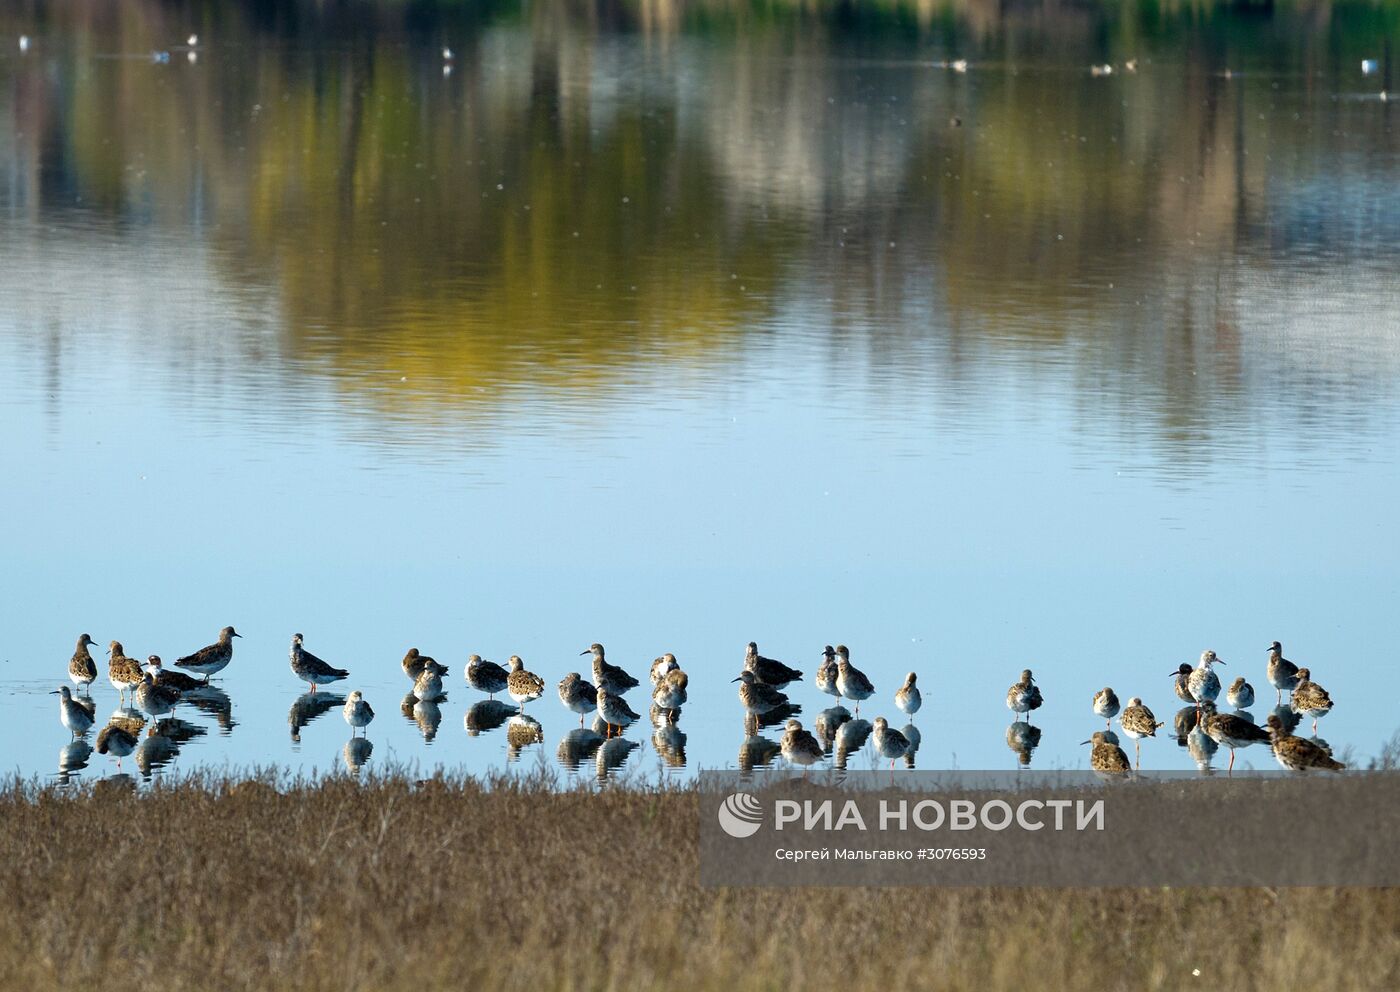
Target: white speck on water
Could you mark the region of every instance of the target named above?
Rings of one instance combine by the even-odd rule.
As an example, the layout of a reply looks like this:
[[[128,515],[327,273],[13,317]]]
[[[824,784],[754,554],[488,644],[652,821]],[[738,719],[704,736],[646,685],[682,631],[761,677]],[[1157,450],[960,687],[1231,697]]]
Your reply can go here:
[[[26,35],[20,35],[18,43],[19,50],[23,53],[28,51],[30,47],[30,38]]]
[[[1199,969],[1192,969],[1192,975],[1195,977],[1199,977],[1201,973]]]
[[[187,39],[187,45],[192,48],[198,45],[198,34],[190,34]]]
[[[503,184],[499,183],[495,185],[498,191],[502,191],[504,188]]]

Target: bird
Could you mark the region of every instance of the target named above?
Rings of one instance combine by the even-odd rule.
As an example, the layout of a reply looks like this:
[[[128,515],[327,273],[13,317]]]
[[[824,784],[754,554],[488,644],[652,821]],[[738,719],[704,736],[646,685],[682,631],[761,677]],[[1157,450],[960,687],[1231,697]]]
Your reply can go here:
[[[446,670],[430,658],[426,658],[424,663],[420,668],[414,682],[413,694],[418,700],[429,701],[435,701],[442,697],[443,684],[442,677]]]
[[[1080,744],[1091,744],[1090,768],[1101,776],[1122,776],[1130,773],[1131,769],[1125,753],[1116,743],[1112,743],[1105,732],[1097,731],[1087,740]]]
[[[1218,744],[1230,748],[1231,756],[1227,772],[1232,770],[1236,749],[1256,743],[1267,743],[1270,739],[1269,733],[1251,722],[1237,715],[1218,713],[1213,700],[1205,700],[1200,705],[1202,712],[1201,728],[1206,735]]]
[[[688,675],[678,668],[669,673],[657,686],[653,693],[652,699],[654,704],[661,709],[673,712],[679,710],[688,700]]]
[[[591,683],[583,679],[579,673],[571,672],[558,683],[558,692],[560,700],[566,708],[580,715],[580,727],[584,726],[584,715],[594,711],[597,705],[597,688]]]
[[[1034,684],[1034,678],[1031,670],[1027,669],[1022,671],[1020,679],[1008,689],[1006,697],[1006,704],[1014,712],[1018,714],[1028,714],[1032,711],[1041,707],[1043,703],[1043,698],[1039,687]]]
[[[1255,696],[1254,689],[1243,676],[1239,676],[1231,684],[1226,693],[1227,701],[1232,708],[1238,711],[1246,710],[1254,704]]]
[[[1119,720],[1121,729],[1135,741],[1136,759],[1135,767],[1140,767],[1140,740],[1145,737],[1155,737],[1157,729],[1165,724],[1156,720],[1150,709],[1143,704],[1140,697],[1131,697]]]
[[[352,729],[352,738],[357,728],[366,728],[375,716],[373,709],[364,698],[360,689],[351,692],[343,708],[343,717]]]
[[[524,704],[539,698],[544,692],[544,682],[541,677],[525,669],[522,659],[517,655],[512,655],[509,660],[509,674],[507,680],[507,692],[513,700],[523,708]]]
[[[74,699],[71,690],[67,686],[63,686],[49,694],[60,694],[60,720],[64,727],[70,730],[72,737],[76,738],[86,733],[91,727],[93,723],[93,714],[84,706]]]
[[[31,43],[31,39],[26,35],[21,35],[18,40],[18,46],[21,53],[25,53],[29,51]]]
[[[82,633],[78,639],[75,651],[70,660],[68,670],[70,679],[79,689],[86,688],[90,689],[90,685],[97,677],[97,666],[88,650],[88,646],[96,644],[88,633]]]
[[[745,712],[752,716],[760,716],[789,702],[788,697],[781,691],[768,685],[758,682],[753,671],[746,669],[730,682],[740,682],[739,697]]]
[[[177,690],[182,693],[203,688],[205,684],[202,680],[196,679],[182,672],[173,671],[164,669],[161,657],[155,654],[148,656],[145,670],[153,675],[157,685],[166,686]]]
[[[639,715],[633,711],[622,696],[602,686],[598,687],[596,699],[597,710],[608,727],[606,737],[611,738],[614,727],[618,728],[619,733],[625,728],[639,719]]]
[[[656,686],[671,672],[680,668],[674,654],[668,652],[654,659],[649,674],[651,685]]]
[[[1298,682],[1298,666],[1283,657],[1283,650],[1280,641],[1273,641],[1269,648],[1269,658],[1266,670],[1268,680],[1276,689],[1276,703],[1281,703],[1283,691],[1292,692]]]
[[[441,50],[441,57],[443,61],[449,62],[454,60],[454,53],[450,47],[444,46]]]
[[[1309,668],[1303,667],[1297,670],[1298,684],[1293,691],[1291,708],[1303,717],[1313,719],[1313,733],[1316,737],[1318,718],[1330,712],[1334,705],[1327,691],[1321,686],[1311,680]]]
[[[894,769],[894,762],[905,755],[910,747],[910,742],[901,732],[889,727],[887,721],[884,717],[877,717],[873,723],[873,729],[871,738],[878,754],[882,757],[890,759],[890,771]]]
[[[824,751],[813,735],[804,729],[798,719],[789,719],[786,724],[784,733],[780,743],[782,757],[792,765],[810,766],[824,758]]]
[[[137,708],[155,720],[171,712],[180,699],[180,690],[168,685],[157,684],[154,674],[146,670],[134,694],[134,701]]]
[[[838,664],[837,687],[841,697],[855,701],[855,713],[859,714],[859,702],[870,697],[875,691],[873,685],[866,675],[850,663],[848,650],[845,645],[838,645],[835,650],[839,658]]]
[[[834,648],[830,645],[826,645],[823,650],[822,660],[817,667],[815,674],[815,680],[816,686],[820,692],[834,696],[839,700],[841,696],[837,683],[839,672],[839,666]]]
[[[593,658],[592,667],[593,681],[600,689],[605,688],[611,693],[620,695],[639,685],[639,681],[621,668],[606,661],[604,647],[596,642],[580,654],[581,656],[592,654]]]
[[[108,723],[98,734],[96,741],[96,749],[99,754],[110,754],[117,758],[117,763],[119,770],[122,758],[131,754],[137,748],[138,740],[136,736],[123,727],[114,723]]]
[[[405,675],[416,681],[425,666],[431,664],[439,677],[446,677],[449,673],[449,667],[440,664],[434,659],[420,653],[418,647],[410,648],[402,660],[402,667]]]
[[[114,639],[109,646],[109,680],[112,686],[119,691],[119,699],[128,691],[140,684],[143,674],[141,665],[134,659],[126,656],[122,644]]]
[[[781,690],[793,682],[801,680],[803,673],[779,661],[758,655],[757,643],[751,640],[746,647],[744,668],[754,672],[758,681]]]
[[[1095,64],[1090,67],[1091,75],[1097,77],[1112,75],[1113,69],[1111,64]]]
[[[1301,772],[1316,768],[1337,772],[1345,769],[1345,765],[1333,759],[1327,749],[1312,741],[1288,734],[1282,721],[1277,715],[1270,715],[1267,720],[1273,752],[1278,763],[1287,770]]]
[[[1106,725],[1111,727],[1112,718],[1119,713],[1120,705],[1118,698],[1111,687],[1105,687],[1094,695],[1092,702],[1093,712],[1106,720]]]
[[[349,674],[348,670],[335,668],[303,648],[303,634],[297,633],[293,635],[290,651],[290,666],[293,673],[301,680],[310,684],[312,693],[317,692],[317,686],[326,684],[346,678]]]
[[[1125,61],[1124,66],[1125,70],[1130,73],[1136,73],[1138,66],[1138,60],[1135,58]]]
[[[911,717],[918,712],[922,704],[922,698],[921,693],[916,684],[917,675],[913,672],[909,672],[902,687],[895,693],[895,703],[898,709]]]
[[[1189,664],[1183,663],[1169,675],[1173,678],[1174,692],[1178,699],[1195,707],[1197,702],[1189,687],[1189,679],[1193,671]]]
[[[212,675],[221,671],[231,662],[233,653],[232,638],[243,636],[236,632],[232,626],[225,626],[220,632],[218,640],[215,644],[204,647],[190,655],[177,659],[174,663],[176,667],[185,669],[204,676],[206,683]]]
[[[1213,670],[1214,664],[1225,664],[1216,655],[1213,650],[1205,650],[1201,655],[1198,666],[1193,670],[1187,680],[1187,687],[1196,703],[1214,702],[1220,694],[1221,684],[1219,677]]]
[[[465,675],[468,685],[475,690],[487,693],[492,699],[495,694],[506,690],[509,672],[497,663],[483,660],[480,655],[473,654],[469,657]]]
[[[947,67],[958,73],[965,73],[969,67],[968,59],[957,59],[947,63]]]

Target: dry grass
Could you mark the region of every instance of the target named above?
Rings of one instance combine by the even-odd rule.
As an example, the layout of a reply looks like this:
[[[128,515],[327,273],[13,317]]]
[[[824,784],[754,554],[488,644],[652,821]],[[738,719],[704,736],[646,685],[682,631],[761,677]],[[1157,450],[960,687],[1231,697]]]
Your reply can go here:
[[[8,917],[0,931],[0,989],[404,989],[526,987],[537,989],[783,989],[833,986],[985,990],[1019,987],[1076,990],[1219,988],[1390,989],[1400,986],[1400,895],[1391,890],[930,890],[706,890],[698,887],[695,794],[635,788],[573,793],[529,785],[387,778],[296,783],[193,781],[138,797],[110,788],[72,794],[17,784],[0,794],[0,867]]]

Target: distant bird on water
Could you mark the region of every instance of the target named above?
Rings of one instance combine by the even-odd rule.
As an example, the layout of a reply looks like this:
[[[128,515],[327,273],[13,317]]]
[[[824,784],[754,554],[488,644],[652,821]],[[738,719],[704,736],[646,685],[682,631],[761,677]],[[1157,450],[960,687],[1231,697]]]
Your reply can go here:
[[[1174,692],[1178,699],[1185,703],[1195,706],[1197,702],[1189,687],[1189,680],[1193,670],[1189,664],[1183,663],[1169,675],[1173,680]]]
[[[1120,726],[1127,735],[1134,739],[1136,752],[1135,767],[1140,767],[1140,740],[1145,737],[1155,737],[1157,729],[1165,724],[1156,720],[1150,709],[1143,704],[1140,697],[1131,697],[1120,718]]]
[[[1254,689],[1243,676],[1239,676],[1231,684],[1226,693],[1227,702],[1233,708],[1240,711],[1247,710],[1255,703]]]
[[[366,728],[375,716],[373,709],[363,697],[361,690],[355,690],[350,695],[343,708],[343,715],[345,720],[352,728],[352,736],[357,728]]]
[[[98,672],[96,664],[87,647],[96,644],[88,633],[83,633],[78,639],[74,653],[71,658],[68,667],[69,677],[79,689],[86,687],[90,689],[90,685],[97,677]]]
[[[1111,727],[1112,718],[1118,714],[1120,709],[1119,699],[1111,687],[1105,687],[1094,695],[1092,702],[1093,713],[1106,720],[1106,725]]]
[[[839,665],[834,648],[830,645],[826,645],[823,651],[822,660],[815,671],[815,684],[819,691],[840,699],[840,691],[836,684],[839,673]]]
[[[1283,691],[1291,692],[1298,685],[1298,666],[1283,657],[1283,650],[1280,641],[1273,641],[1269,648],[1269,658],[1266,670],[1268,680],[1272,686],[1276,688],[1276,703],[1281,703]]]
[[[1092,745],[1090,760],[1090,766],[1093,771],[1103,776],[1122,776],[1131,773],[1131,767],[1124,751],[1116,744],[1111,742],[1105,732],[1099,731],[1093,734],[1090,739],[1080,743]]]
[[[1214,664],[1224,664],[1212,649],[1202,652],[1198,665],[1187,678],[1187,687],[1197,704],[1216,701],[1221,691],[1221,681],[1213,669]]]
[[[473,654],[469,657],[466,669],[466,680],[469,686],[475,690],[486,693],[492,698],[498,693],[506,690],[509,672],[497,663],[483,660],[480,655]]]
[[[425,658],[414,681],[413,695],[420,701],[437,701],[443,696],[443,682],[442,678],[445,673],[445,666],[438,665],[432,658]]]
[[[71,691],[67,686],[63,686],[58,690],[54,690],[51,694],[60,694],[60,720],[64,727],[69,729],[74,738],[85,734],[91,727],[93,723],[93,715],[82,705],[73,698]]]
[[[119,699],[129,690],[134,690],[142,680],[142,667],[136,659],[125,656],[122,644],[114,639],[109,646],[109,680],[112,686],[119,691]]]
[[[874,722],[871,739],[878,754],[882,757],[890,760],[890,769],[893,770],[895,761],[905,755],[910,750],[910,743],[903,733],[888,726],[887,720],[883,717],[877,717]]]
[[[649,677],[652,685],[656,686],[671,672],[677,670],[679,666],[674,654],[668,652],[654,659],[650,669]]]
[[[137,708],[155,720],[171,712],[179,701],[181,694],[179,690],[167,685],[157,684],[155,677],[150,671],[146,671],[134,694],[134,701]]]
[[[666,677],[659,683],[653,693],[652,701],[661,710],[674,711],[678,710],[688,701],[688,675],[683,670],[676,668],[668,673]]]
[[[922,705],[922,698],[921,693],[916,684],[917,678],[916,673],[909,672],[902,687],[895,693],[895,704],[903,712],[911,717],[918,712]]]
[[[1212,700],[1205,700],[1200,704],[1202,715],[1200,726],[1204,733],[1218,744],[1228,747],[1232,753],[1227,771],[1232,770],[1236,749],[1256,743],[1269,743],[1271,734],[1244,718],[1233,714],[1222,714],[1217,712],[1215,704]]]
[[[301,680],[310,684],[312,693],[317,692],[317,686],[331,683],[346,678],[349,674],[348,670],[335,668],[303,648],[303,634],[297,633],[293,635],[290,652],[290,667],[294,674]]]
[[[617,728],[619,734],[626,727],[640,719],[639,715],[633,711],[622,696],[600,686],[597,691],[596,704],[599,713],[606,725],[606,737],[613,737],[613,729]]]
[[[1313,722],[1312,726],[1314,737],[1317,732],[1317,720],[1330,712],[1334,705],[1327,691],[1321,686],[1311,680],[1310,670],[1305,667],[1297,669],[1298,683],[1293,692],[1291,708],[1305,718],[1311,718]]]
[[[750,641],[747,646],[744,664],[745,669],[752,671],[759,682],[781,690],[793,682],[802,680],[802,672],[791,667],[782,662],[759,655],[756,642]]]
[[[240,636],[231,625],[221,629],[217,643],[205,647],[194,653],[176,660],[175,666],[205,676],[205,681],[225,668],[231,662],[233,651],[232,638]]]
[[[875,691],[873,684],[866,675],[850,663],[849,651],[845,645],[838,645],[835,650],[839,658],[836,684],[841,697],[855,701],[855,714],[859,714],[859,702],[872,696]]]
[[[522,713],[524,704],[540,698],[543,693],[545,684],[542,678],[524,668],[523,660],[517,655],[512,655],[509,660],[509,673],[507,681],[507,692],[515,702],[522,706]]]
[[[604,647],[596,642],[579,655],[592,655],[593,682],[601,689],[606,689],[609,693],[620,695],[639,685],[639,681],[620,667],[606,661]]]
[[[731,682],[740,682],[739,698],[746,712],[752,716],[760,716],[789,703],[788,697],[781,691],[768,685],[758,682],[755,675],[752,671],[745,669]]]
[[[416,681],[426,665],[431,664],[437,675],[445,678],[449,673],[449,667],[440,664],[434,659],[420,653],[418,647],[410,648],[402,660],[401,665],[406,676]]]
[[[790,765],[807,767],[821,760],[824,756],[823,749],[812,734],[803,728],[801,722],[796,719],[789,719],[786,724],[785,731],[780,744],[782,756]]]
[[[154,676],[157,685],[165,686],[178,690],[182,693],[203,687],[205,682],[181,672],[164,669],[160,656],[152,654],[148,658],[145,670]]]
[[[1022,671],[1020,679],[1008,689],[1006,697],[1006,705],[1014,712],[1020,714],[1027,714],[1043,705],[1043,699],[1040,688],[1035,685],[1032,670],[1027,669]]]
[[[1345,769],[1345,765],[1333,759],[1327,750],[1312,741],[1291,735],[1287,732],[1281,719],[1276,715],[1270,715],[1266,722],[1270,733],[1272,749],[1278,763],[1287,770],[1302,772],[1314,769],[1319,769],[1337,772]]]
[[[580,726],[584,726],[584,716],[596,710],[597,702],[597,688],[576,672],[571,672],[558,683],[558,692],[560,700],[566,708],[580,715]]]
[[[96,749],[99,754],[110,754],[117,758],[117,768],[121,768],[121,759],[131,754],[137,748],[138,740],[136,736],[123,727],[115,723],[108,723],[99,733],[96,740]]]

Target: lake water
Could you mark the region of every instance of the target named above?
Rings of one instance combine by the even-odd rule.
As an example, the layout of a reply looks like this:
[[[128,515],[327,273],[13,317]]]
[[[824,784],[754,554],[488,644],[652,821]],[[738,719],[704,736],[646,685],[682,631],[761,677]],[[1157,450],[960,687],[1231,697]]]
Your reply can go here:
[[[1266,645],[1278,638],[1338,702],[1319,730],[1338,752],[1365,762],[1400,726],[1390,695],[1400,569],[1400,118],[1397,9],[1354,3],[1249,6],[890,4],[815,12],[800,4],[158,4],[43,3],[0,11],[0,548],[0,765],[28,776],[55,776],[67,740],[54,695],[79,632],[173,662],[232,624],[244,635],[206,708],[181,705],[173,768],[342,768],[349,729],[334,709],[292,730],[301,687],[286,663],[293,631],[377,708],[369,764],[597,775],[597,755],[568,771],[557,754],[576,721],[553,692],[593,640],[643,680],[652,657],[672,650],[692,677],[683,756],[659,753],[644,716],[622,773],[678,775],[738,765],[745,732],[733,685],[747,640],[808,673],[791,694],[808,726],[825,703],[810,681],[823,644],[844,642],[878,689],[861,714],[886,714],[905,671],[921,674],[919,767],[1014,768],[1004,694],[1024,666],[1035,670],[1046,697],[1035,767],[1085,767],[1095,689],[1140,696],[1171,726],[1170,670],[1211,647],[1267,701]],[[467,731],[469,653],[502,662],[517,653],[549,683],[532,732]],[[415,721],[398,660],[413,645],[452,667],[435,733]],[[1144,768],[1194,768],[1187,750],[1168,738],[1143,747]],[[99,652],[98,718],[117,705]],[[94,754],[74,776],[110,774],[111,760]],[[1252,748],[1240,764],[1270,767],[1267,750]]]

